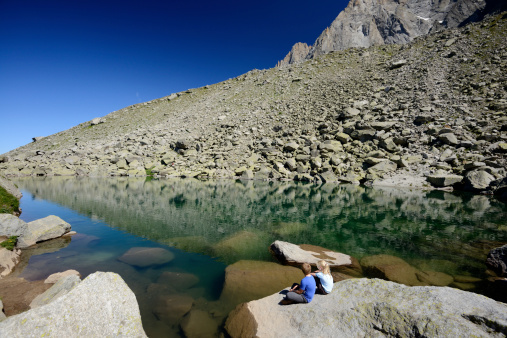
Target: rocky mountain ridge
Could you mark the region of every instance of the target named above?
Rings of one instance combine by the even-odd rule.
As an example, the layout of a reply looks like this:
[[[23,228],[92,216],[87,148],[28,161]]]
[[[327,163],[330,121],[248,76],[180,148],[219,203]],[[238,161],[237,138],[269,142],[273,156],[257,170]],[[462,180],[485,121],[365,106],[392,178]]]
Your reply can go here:
[[[0,158],[0,170],[7,176],[83,175],[88,176],[147,175],[213,178],[230,177],[249,179],[287,179],[313,181],[365,182],[424,187],[431,184],[438,187],[459,186],[477,192],[505,191],[507,139],[507,81],[505,68],[507,64],[507,15],[499,14],[484,21],[418,38],[406,45],[387,45],[359,48],[325,54],[315,59],[281,68],[253,71],[214,85],[189,90],[141,104],[133,105],[16,149]]]
[[[398,1],[382,0],[351,0],[348,5],[338,16],[329,27],[324,30],[311,47],[307,47],[308,52],[301,48],[301,43],[297,43],[285,58],[278,63],[279,66],[300,62],[306,59],[311,59],[330,52],[343,50],[353,47],[367,47],[386,44],[402,44],[407,43],[418,37],[444,29],[459,27],[469,22],[480,21],[486,14],[502,9],[507,9],[506,5],[495,1],[479,0],[456,0],[452,1],[408,0]]]

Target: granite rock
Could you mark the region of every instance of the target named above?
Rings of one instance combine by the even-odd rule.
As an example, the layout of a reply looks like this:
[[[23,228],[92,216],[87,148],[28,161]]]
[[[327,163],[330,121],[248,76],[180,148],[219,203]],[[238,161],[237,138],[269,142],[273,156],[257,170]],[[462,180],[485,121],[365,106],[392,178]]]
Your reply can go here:
[[[52,215],[44,218],[33,221],[26,224],[26,227],[23,232],[19,235],[17,245],[18,248],[26,248],[39,242],[59,237],[63,235],[71,230],[71,225],[56,216]]]
[[[26,337],[35,335],[49,337],[85,337],[121,336],[138,337],[147,337],[143,329],[138,305],[135,296],[120,276],[114,273],[106,272],[97,272],[90,275],[69,292],[50,303],[8,318],[0,323],[0,331],[2,335],[14,337]]]
[[[283,296],[277,293],[262,299],[238,305],[235,310],[230,313],[225,325],[226,330],[231,337],[296,337],[305,336],[340,337],[363,337],[394,336],[407,337],[422,336],[433,337],[440,336],[455,337],[462,336],[465,331],[467,336],[487,337],[504,335],[507,321],[507,305],[483,296],[451,288],[433,287],[409,287],[395,283],[374,279],[351,279],[335,283],[332,294],[324,296],[316,295],[311,303],[285,306],[277,305]]]

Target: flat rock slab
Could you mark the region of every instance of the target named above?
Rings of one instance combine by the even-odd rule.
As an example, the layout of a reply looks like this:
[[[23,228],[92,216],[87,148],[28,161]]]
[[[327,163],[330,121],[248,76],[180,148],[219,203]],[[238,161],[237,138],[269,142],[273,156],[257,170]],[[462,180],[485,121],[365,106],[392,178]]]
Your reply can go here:
[[[439,174],[441,175],[433,175],[427,176],[427,180],[434,186],[439,187],[444,187],[451,186],[455,184],[459,183],[463,180],[463,176],[457,175],[445,175]]]
[[[7,337],[29,337],[33,336],[46,337],[147,337],[142,327],[139,308],[134,294],[119,275],[111,272],[97,272],[89,276],[67,294],[48,304],[8,318],[0,323],[0,332]]]
[[[117,259],[120,261],[134,266],[141,267],[146,267],[154,265],[159,265],[167,263],[174,259],[174,254],[167,250],[162,248],[138,247],[134,247],[129,250],[124,254]]]
[[[275,294],[262,299],[242,304],[229,314],[225,327],[231,337],[368,337],[390,336],[411,337],[417,336],[436,337],[441,336],[450,337],[475,336],[480,337],[503,336],[507,322],[507,304],[497,302],[484,296],[450,288],[432,287],[409,287],[395,283],[376,279],[350,279],[336,283],[331,294],[325,296],[316,295],[311,303],[282,306],[277,304],[284,295]]]
[[[71,225],[60,218],[56,216],[52,215],[47,217],[27,223],[25,229],[22,234],[18,238],[17,247],[22,248],[26,248],[35,244],[39,242],[59,237],[71,230]]]
[[[331,271],[341,272],[355,276],[361,276],[362,274],[361,268],[358,262],[354,257],[318,246],[306,244],[298,245],[282,241],[276,241],[271,244],[269,249],[272,254],[280,263],[295,266],[300,266],[301,264],[306,262],[315,267],[320,260],[324,260],[329,264]]]

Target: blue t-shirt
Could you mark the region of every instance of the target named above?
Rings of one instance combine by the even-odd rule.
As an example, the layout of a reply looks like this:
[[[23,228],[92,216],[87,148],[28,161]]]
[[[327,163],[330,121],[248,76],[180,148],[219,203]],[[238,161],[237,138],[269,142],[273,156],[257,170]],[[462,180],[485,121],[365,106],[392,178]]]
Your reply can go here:
[[[301,280],[300,288],[305,291],[302,294],[306,299],[309,304],[312,300],[314,296],[316,288],[316,285],[314,277],[310,275],[311,276],[305,277]]]
[[[319,278],[322,285],[322,286],[327,293],[329,293],[332,291],[333,285],[333,278],[332,276],[328,274],[323,274],[322,272],[318,272],[314,274]]]

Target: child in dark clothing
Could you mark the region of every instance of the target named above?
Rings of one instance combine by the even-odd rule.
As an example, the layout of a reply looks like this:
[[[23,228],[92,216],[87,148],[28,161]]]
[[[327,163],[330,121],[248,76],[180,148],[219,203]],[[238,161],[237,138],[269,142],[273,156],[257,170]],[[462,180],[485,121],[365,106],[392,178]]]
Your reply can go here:
[[[281,305],[285,305],[293,303],[310,303],[314,296],[316,288],[315,280],[311,274],[311,266],[307,263],[303,263],[301,267],[302,270],[305,275],[300,284],[294,283],[292,287],[289,291],[284,299],[280,303]]]

